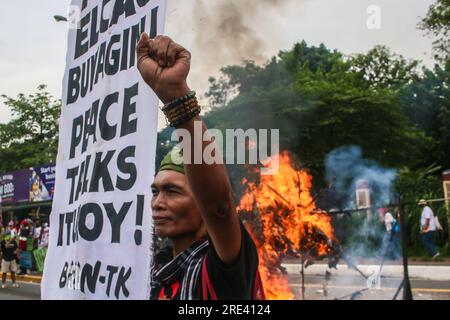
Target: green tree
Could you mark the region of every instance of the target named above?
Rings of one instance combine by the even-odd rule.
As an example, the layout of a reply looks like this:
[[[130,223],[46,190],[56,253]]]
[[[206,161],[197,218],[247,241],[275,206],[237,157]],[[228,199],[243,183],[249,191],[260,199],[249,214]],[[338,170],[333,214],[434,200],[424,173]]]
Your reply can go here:
[[[238,95],[224,107],[209,112],[206,116],[206,120],[210,126],[221,129],[230,128],[280,128],[281,148],[293,152],[316,177],[316,181],[322,181],[324,156],[335,148],[345,145],[358,145],[362,147],[365,154],[386,166],[392,167],[413,164],[421,160],[421,154],[430,140],[405,116],[405,105],[399,95],[400,88],[417,76],[415,70],[417,62],[410,62],[382,47],[376,47],[365,55],[347,58],[338,52],[327,49],[324,45],[314,47],[302,42],[295,45],[291,51],[284,51],[260,68],[247,61],[242,66],[232,66],[221,69],[229,80],[229,86],[238,88]]]
[[[6,171],[22,169],[31,166],[52,162],[56,160],[58,140],[58,119],[60,114],[61,104],[60,100],[55,100],[46,90],[46,85],[39,85],[36,93],[27,96],[20,94],[15,98],[9,97],[3,94],[4,104],[11,110],[12,118],[8,123],[0,124],[0,171]]]
[[[450,156],[448,150],[450,150],[450,0],[438,0],[430,6],[426,16],[419,24],[419,28],[426,31],[434,37],[433,46],[436,61],[440,64],[435,65],[433,70],[423,69],[423,76],[413,81],[410,85],[406,87],[403,93],[403,97],[407,104],[408,108],[407,112],[411,119],[421,127],[432,139],[429,153],[425,155],[428,164],[434,162],[441,166],[445,169],[450,167]]]
[[[321,174],[325,155],[335,148],[345,145],[360,145],[366,156],[388,167],[412,164],[426,144],[426,138],[405,115],[405,106],[399,97],[397,88],[414,76],[415,62],[406,63],[404,59],[391,53],[383,47],[376,47],[365,55],[359,55],[355,58],[346,60],[342,58],[336,59],[333,66],[327,71],[320,68],[315,71],[309,68],[302,68],[297,72],[295,88],[303,105],[309,106],[306,110],[297,114],[304,119],[297,145],[297,152],[308,167]]]
[[[408,61],[400,55],[391,52],[391,51],[388,47],[379,45],[370,50],[365,54],[358,54],[351,58],[350,62],[354,71],[361,77],[361,84],[366,84],[370,86],[383,88],[400,89],[407,84],[418,78],[417,68],[419,63],[419,61],[414,60]]]
[[[427,14],[425,18],[423,18],[419,26],[422,30],[427,30],[435,39],[433,42],[433,46],[435,53],[435,59],[441,63],[449,65],[450,63],[450,0],[437,0],[434,4],[430,6]]]
[[[449,152],[450,148],[450,66],[443,68],[436,64],[434,70],[423,68],[423,75],[413,81],[402,89],[400,94],[402,99],[406,105],[406,110],[408,117],[422,129],[430,138],[428,152],[423,153],[423,160],[424,166],[434,162],[445,169],[450,168],[450,156]]]
[[[210,84],[209,90],[205,93],[205,97],[209,98],[209,104],[210,108],[214,108],[221,107],[225,106],[229,101],[230,96],[233,90],[234,89],[230,87],[229,80],[222,76],[218,79],[211,77],[208,80]]]

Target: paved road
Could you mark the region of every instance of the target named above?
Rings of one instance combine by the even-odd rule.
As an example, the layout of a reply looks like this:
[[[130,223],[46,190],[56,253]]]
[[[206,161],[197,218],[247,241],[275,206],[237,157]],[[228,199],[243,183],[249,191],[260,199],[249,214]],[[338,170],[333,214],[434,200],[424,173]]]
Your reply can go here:
[[[7,284],[7,288],[3,289],[0,286],[0,300],[40,300],[40,284],[22,282],[18,282],[19,284],[19,288],[11,288],[11,283],[8,279]]]
[[[323,291],[324,277],[320,276],[308,276],[305,280],[305,298],[311,300],[332,300],[337,298],[350,299],[351,294],[363,289],[367,288],[366,283],[362,278],[357,276],[344,278],[332,276],[328,283],[326,297]],[[450,282],[446,281],[436,281],[413,279],[411,283],[413,290],[414,299],[419,300],[450,300]],[[0,300],[40,300],[40,285],[32,283],[20,282],[20,288],[11,288],[11,284],[8,280],[6,289],[0,289]],[[363,291],[359,294],[354,295],[355,300],[378,300],[383,299],[390,300],[394,295],[401,280],[400,278],[386,278],[382,277],[380,285],[380,289],[374,289]],[[295,295],[296,299],[301,299],[301,279],[299,275],[289,275],[289,281],[292,289]],[[401,292],[397,299],[401,299]]]
[[[381,277],[379,288],[368,289],[367,282],[365,279],[359,276],[345,277],[337,277],[331,276],[326,287],[326,295],[324,291],[325,277],[321,276],[307,276],[305,279],[305,299],[316,300],[331,300],[338,299],[347,300],[351,299],[353,293],[354,300],[391,300],[394,296],[400,284],[402,279],[398,277]],[[450,300],[450,281],[440,281],[417,279],[411,279],[411,284],[414,300]],[[289,275],[289,282],[296,299],[301,299],[302,296],[301,291],[302,288],[300,275]],[[396,299],[402,299],[402,290]]]

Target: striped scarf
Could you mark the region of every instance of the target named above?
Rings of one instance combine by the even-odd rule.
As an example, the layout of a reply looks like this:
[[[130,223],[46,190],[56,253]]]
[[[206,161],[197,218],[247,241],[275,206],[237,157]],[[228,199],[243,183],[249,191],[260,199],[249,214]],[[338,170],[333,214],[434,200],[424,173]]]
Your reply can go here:
[[[201,272],[202,263],[210,243],[206,237],[195,242],[193,245],[175,257],[174,259],[170,260],[171,254],[171,247],[155,255],[155,262],[152,268],[152,277],[151,300],[158,299],[161,289],[169,287],[176,281],[179,281],[180,285],[177,296],[173,299],[186,300],[192,300],[201,298],[198,293],[197,286],[199,282],[199,276]]]

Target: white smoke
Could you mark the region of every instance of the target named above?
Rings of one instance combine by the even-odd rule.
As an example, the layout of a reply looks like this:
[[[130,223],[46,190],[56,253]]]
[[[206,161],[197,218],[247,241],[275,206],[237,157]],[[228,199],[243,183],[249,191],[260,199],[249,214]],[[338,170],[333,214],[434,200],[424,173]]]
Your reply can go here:
[[[383,216],[379,215],[377,208],[385,207],[395,202],[394,184],[396,177],[396,170],[384,168],[375,161],[363,158],[362,148],[355,146],[345,146],[333,150],[325,157],[326,180],[334,180],[332,190],[339,200],[341,209],[356,209],[356,188],[359,181],[365,181],[370,191],[371,208],[358,212],[354,212],[336,217],[338,225],[346,231],[341,233],[341,242],[345,243],[343,248],[346,256],[352,260],[364,273],[370,264],[373,270],[379,269],[382,263],[391,260],[398,260],[400,256],[400,243],[398,238],[391,241],[383,222]],[[382,279],[381,286],[395,287],[400,282],[399,278]],[[355,278],[340,279],[348,284],[361,285],[361,280],[355,270]]]
[[[371,202],[372,206],[379,207],[385,206],[394,201],[393,196],[393,186],[396,176],[396,170],[383,168],[375,161],[363,158],[361,148],[357,146],[345,146],[332,151],[326,156],[325,163],[327,181],[334,179],[333,190],[338,194],[341,199],[341,208],[356,208],[355,199],[356,186],[358,181],[364,181],[369,185]]]

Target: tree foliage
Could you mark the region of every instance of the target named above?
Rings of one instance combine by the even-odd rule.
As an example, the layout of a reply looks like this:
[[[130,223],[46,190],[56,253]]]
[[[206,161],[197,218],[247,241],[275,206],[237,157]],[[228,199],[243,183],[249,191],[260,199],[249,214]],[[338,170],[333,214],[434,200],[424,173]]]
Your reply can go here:
[[[399,93],[400,89],[417,77],[417,61],[410,62],[394,54],[384,47],[376,47],[366,54],[348,58],[336,51],[332,51],[321,45],[317,47],[309,46],[305,41],[295,45],[292,50],[283,52],[269,61],[265,66],[258,67],[248,60],[242,65],[223,68],[224,78],[229,79],[228,88],[238,88],[238,95],[229,103],[208,113],[205,118],[210,126],[221,129],[232,128],[273,128],[280,129],[281,148],[292,152],[320,181],[323,173],[325,155],[335,148],[345,145],[360,145],[366,155],[387,166],[413,165],[420,162],[420,152],[427,148],[428,138],[406,115],[406,106]]]
[[[435,59],[441,63],[449,65],[450,57],[450,0],[438,0],[432,5],[431,5],[425,18],[424,17],[419,25],[421,29],[426,30],[434,37],[433,45],[435,53]]]
[[[32,166],[45,163],[54,162],[56,159],[58,140],[58,119],[60,114],[61,104],[60,100],[55,100],[46,90],[46,85],[40,85],[36,93],[27,96],[20,94],[15,98],[9,97],[3,94],[4,104],[11,110],[12,118],[8,123],[0,124],[0,171],[6,171],[22,169]]]
[[[450,66],[443,68],[436,64],[434,70],[423,69],[423,75],[415,80],[410,84],[402,89],[400,94],[407,107],[406,112],[409,118],[419,126],[430,139],[428,152],[422,154],[425,163],[429,164],[434,162],[446,169],[450,168],[450,70]]]

